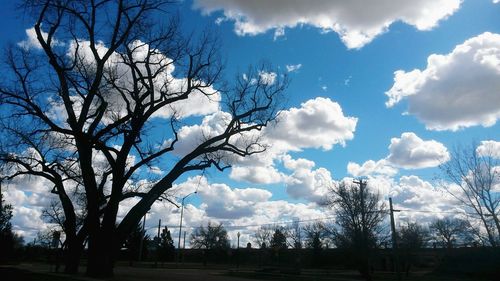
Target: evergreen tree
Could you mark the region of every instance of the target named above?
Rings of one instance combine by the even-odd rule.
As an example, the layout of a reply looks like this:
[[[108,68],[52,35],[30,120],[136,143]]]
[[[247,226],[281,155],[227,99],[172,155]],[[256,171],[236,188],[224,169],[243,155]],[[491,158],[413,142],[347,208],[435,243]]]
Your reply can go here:
[[[277,228],[276,228],[274,233],[271,239],[270,244],[271,248],[278,249],[286,249],[287,247],[287,240],[286,236],[285,231],[283,228],[279,227]]]
[[[0,192],[0,202],[1,200],[0,209],[0,261],[4,261],[11,260],[14,256],[16,248],[17,248],[23,244],[23,239],[12,231],[12,226],[11,222],[12,216],[12,205],[8,204],[4,204],[3,195]]]
[[[172,238],[170,230],[165,226],[160,235],[159,248],[159,256],[162,261],[173,261],[175,254],[175,249],[174,242]]]

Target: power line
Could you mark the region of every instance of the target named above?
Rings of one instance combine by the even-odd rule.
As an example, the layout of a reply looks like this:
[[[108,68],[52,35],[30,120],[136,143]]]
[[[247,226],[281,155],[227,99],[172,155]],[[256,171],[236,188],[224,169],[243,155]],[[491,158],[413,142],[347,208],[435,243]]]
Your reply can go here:
[[[316,218],[312,219],[298,220],[276,221],[267,223],[259,224],[236,225],[224,225],[224,222],[220,222],[225,226],[223,227],[227,229],[234,228],[232,229],[239,228],[244,228],[253,227],[264,226],[281,225],[286,224],[301,223],[315,221],[322,221],[331,220],[335,218],[334,216],[329,216],[331,217]],[[200,228],[200,226],[186,226],[182,228],[186,228],[193,229]],[[153,226],[147,226],[146,228],[147,230],[156,228],[159,226],[155,225],[151,225]],[[163,227],[171,228],[175,228],[178,226],[170,225],[163,225]]]
[[[331,220],[335,219],[335,216],[330,216],[326,217],[300,220],[271,221],[273,222],[257,224],[234,225],[224,224],[229,221],[224,221],[220,222],[224,225],[224,228],[229,229],[245,228],[254,227],[265,226],[280,225],[298,223],[303,223],[317,221],[324,221]],[[442,214],[454,214],[475,215],[472,213],[463,212],[443,211],[418,210],[413,209],[396,209],[393,211],[398,211],[404,213],[419,213]],[[179,227],[176,225],[162,225],[162,227],[166,227],[172,229]],[[382,210],[380,211],[367,211],[370,212],[377,212],[385,214],[391,213],[387,210]],[[182,228],[193,229],[200,228],[200,226],[185,226]],[[146,230],[154,229],[158,227],[157,225],[146,226]]]

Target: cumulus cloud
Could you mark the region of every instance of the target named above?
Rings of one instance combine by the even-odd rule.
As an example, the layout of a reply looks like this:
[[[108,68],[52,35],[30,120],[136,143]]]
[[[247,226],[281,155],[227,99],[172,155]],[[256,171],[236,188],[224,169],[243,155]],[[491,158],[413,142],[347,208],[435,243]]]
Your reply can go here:
[[[144,76],[149,71],[156,74],[152,81],[155,91],[155,100],[161,100],[161,93],[168,92],[170,98],[179,95],[186,91],[188,87],[188,79],[184,77],[178,77],[174,76],[175,66],[172,60],[158,50],[139,40],[134,40],[129,46],[136,67],[135,71],[140,71]],[[205,82],[194,79],[190,82],[199,86],[201,90],[196,89],[192,91],[186,99],[181,99],[159,109],[151,117],[156,118],[171,118],[174,114],[177,118],[181,119],[193,116],[203,116],[220,111],[221,94]],[[134,88],[133,83],[134,79],[128,63],[124,63],[123,58],[118,52],[113,52],[106,63],[104,75],[115,81],[116,85],[123,88]],[[104,91],[103,96],[108,105],[103,119],[103,123],[112,123],[117,118],[125,115],[128,107],[135,107],[134,100],[129,97],[126,101],[116,90]],[[88,40],[74,40],[67,43],[66,56],[71,59],[75,59],[79,66],[91,70],[96,67],[96,61]],[[68,118],[62,101],[51,101],[51,107],[48,114],[53,118],[64,121]],[[27,30],[28,39],[19,43],[20,47],[40,48],[36,40],[33,29]],[[82,104],[82,99],[77,94],[70,97],[73,103],[73,109],[78,115]],[[98,55],[102,57],[109,50],[103,42],[96,42],[95,47]],[[266,73],[265,77],[272,83],[276,74]],[[151,62],[147,69],[145,61]],[[56,41],[57,44],[62,45],[62,43]]]
[[[233,163],[230,177],[237,180],[261,184],[282,182],[287,178],[274,167],[275,161],[290,151],[298,151],[309,148],[321,148],[327,150],[332,149],[335,144],[345,145],[346,141],[351,140],[354,136],[358,118],[345,116],[339,104],[327,98],[318,97],[307,101],[298,108],[292,108],[280,112],[277,122],[263,129],[260,136],[258,131],[242,137],[258,138],[267,148],[265,152],[243,158],[232,159]],[[179,140],[175,151],[180,155],[184,155],[208,137],[222,133],[231,117],[229,113],[219,112],[205,117],[200,125],[184,126],[178,132]]]
[[[446,147],[441,143],[434,140],[423,140],[414,133],[410,132],[405,132],[398,138],[392,138],[389,147],[389,155],[386,157],[377,161],[371,160],[366,161],[361,165],[350,161],[347,166],[347,172],[351,175],[355,177],[384,178],[389,178],[395,176],[398,172],[398,168],[409,169],[417,169],[435,167],[449,160],[450,156]]]
[[[204,210],[207,216],[220,219],[235,219],[253,215],[255,211],[255,205],[259,202],[267,201],[271,198],[272,193],[264,189],[252,188],[242,188],[244,189],[232,188],[226,184],[218,183],[210,184],[206,178],[201,176],[199,176],[190,178],[185,182],[175,187],[178,191],[183,191],[183,194],[193,190],[197,190],[197,195],[202,201],[200,208]]]
[[[305,25],[315,26],[325,32],[333,31],[339,34],[340,38],[348,48],[360,48],[371,41],[377,36],[385,32],[393,22],[400,21],[413,26],[420,30],[429,30],[438,25],[439,21],[444,19],[453,14],[459,7],[462,0],[433,0],[401,1],[379,0],[370,2],[369,7],[366,1],[359,0],[353,1],[338,1],[324,0],[311,2],[307,1],[294,1],[284,0],[262,1],[230,0],[195,0],[194,8],[199,9],[206,14],[222,10],[224,14],[224,20],[235,21],[235,32],[239,35],[257,35],[273,29],[275,30],[275,37],[284,35],[285,29]]]
[[[400,70],[395,72],[393,87],[385,93],[389,98],[385,105],[391,107],[404,99],[408,99],[408,114],[414,115],[431,130],[450,130],[455,131],[462,128],[480,125],[486,127],[494,125],[500,117],[500,34],[485,32],[456,46],[451,53],[444,55],[433,54],[428,57],[427,66],[424,70],[417,69],[407,72]]]
[[[283,156],[283,163],[286,168],[293,171],[285,180],[287,193],[294,199],[305,199],[311,202],[319,203],[323,201],[326,193],[328,192],[328,188],[332,186],[334,181],[333,180],[330,172],[324,168],[320,168],[314,169],[315,163],[309,160],[301,158],[297,159],[292,159],[289,155]]]
[[[41,215],[44,208],[48,207],[52,200],[57,200],[57,195],[49,193],[53,185],[48,181],[42,178],[24,176],[20,176],[7,182],[7,184],[3,183],[2,188],[2,192],[4,197],[5,203],[13,205],[13,217],[11,222],[14,231],[25,238],[25,241],[30,241],[36,236],[37,232],[48,228],[51,224],[42,220]]]
[[[196,176],[172,187],[180,197],[197,190],[197,194],[189,197],[189,201],[196,200],[201,201],[198,207],[186,202],[184,213],[184,227],[189,231],[200,225],[205,225],[209,221],[224,224],[230,235],[235,237],[236,232],[241,232],[241,243],[251,242],[255,230],[261,225],[273,225],[298,219],[303,220],[324,218],[332,215],[329,209],[323,210],[313,203],[293,203],[282,200],[271,200],[272,194],[269,190],[257,188],[233,188],[223,183],[209,183],[206,177]],[[180,218],[179,211],[170,205],[162,205],[156,202],[151,209],[151,215],[147,217],[152,223],[146,223],[153,225],[167,212],[172,213],[166,219],[165,224],[177,225]],[[173,231],[174,235],[178,235],[178,231],[174,227]],[[303,161],[298,159],[297,164]]]
[[[455,211],[457,215],[464,214],[464,211],[457,202],[455,198],[443,189],[434,186],[430,183],[421,179],[417,176],[412,175],[410,176],[404,176],[400,178],[398,183],[394,185],[391,190],[390,196],[392,196],[395,203],[398,208],[402,209],[418,211],[418,212],[405,211],[401,213],[410,221],[417,221],[421,222],[425,221],[429,222],[437,217],[442,217],[446,215],[444,212],[451,212]]]
[[[411,132],[407,132],[402,134],[400,138],[392,138],[389,147],[390,153],[386,160],[395,166],[407,169],[417,169],[421,168],[434,167],[449,160],[449,154],[447,149],[443,144],[433,140],[425,141],[420,138],[415,134]]]
[[[328,98],[318,97],[301,104],[301,108],[291,108],[280,113],[277,124],[266,128],[266,133],[269,139],[283,144],[291,150],[299,150],[305,148],[321,148],[327,150],[332,149],[335,144],[345,145],[346,141],[354,138],[354,133],[357,123],[358,118],[345,116],[340,105]]]
[[[325,150],[331,150],[335,144],[345,145],[346,141],[353,138],[357,122],[357,118],[345,116],[339,104],[327,98],[318,97],[301,104],[301,108],[293,108],[280,112],[278,122],[267,127],[263,131],[262,141],[268,145],[268,149],[263,153],[238,160],[232,169],[230,177],[237,180],[260,184],[285,182],[287,194],[296,199],[305,199],[316,203],[324,195],[325,189],[332,180],[329,171],[323,168],[314,168],[314,162],[304,159],[292,159],[287,153],[291,151],[298,151],[309,148],[321,148]],[[292,173],[281,172],[276,169],[275,164],[280,161]]]
[[[27,38],[24,40],[18,43],[19,44],[17,45],[26,50],[32,49],[36,49],[41,50],[42,48],[37,38],[36,32],[34,28],[30,28],[25,30],[25,31]],[[51,43],[52,46],[61,45],[63,44],[57,40],[53,39]],[[47,40],[48,34],[47,32],[41,31],[42,36],[44,40]]]
[[[264,167],[266,166],[236,166],[231,169],[230,178],[240,181],[243,181],[260,184],[269,184],[281,182],[283,179],[284,175],[280,172],[274,167],[270,166]]]
[[[348,173],[355,177],[360,177],[372,175],[376,174],[383,175],[391,176],[396,175],[398,171],[395,167],[391,166],[386,159],[382,159],[378,161],[369,160],[360,165],[356,163],[352,162],[348,162],[347,169]]]
[[[492,140],[487,140],[485,141],[481,141],[481,143],[477,148],[477,153],[482,156],[492,156],[492,157],[500,159],[500,142]]]

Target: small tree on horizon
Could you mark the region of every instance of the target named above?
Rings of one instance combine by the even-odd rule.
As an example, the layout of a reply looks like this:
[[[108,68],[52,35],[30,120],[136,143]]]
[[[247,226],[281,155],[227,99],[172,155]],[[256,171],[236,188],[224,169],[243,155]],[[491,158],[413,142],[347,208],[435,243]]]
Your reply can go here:
[[[276,227],[270,241],[270,246],[272,249],[279,250],[287,249],[288,248],[287,241],[287,233],[285,228],[283,227]]]
[[[273,232],[273,227],[269,225],[264,225],[262,226],[256,230],[255,235],[254,233],[255,240],[259,248],[265,248],[269,247]]]
[[[191,235],[190,243],[192,248],[211,250],[214,249],[230,249],[230,244],[228,234],[222,223],[215,225],[209,222],[205,228],[202,224],[199,228],[198,226]]]
[[[170,261],[174,260],[175,254],[175,249],[174,242],[172,238],[171,233],[167,226],[165,226],[162,230],[160,236],[160,238],[158,248],[159,252],[159,256],[162,261]]]
[[[303,228],[305,235],[305,244],[306,248],[312,249],[316,251],[317,251],[321,250],[324,246],[324,240],[326,237],[328,232],[325,225],[321,222],[315,222],[305,225]]]
[[[143,259],[147,258],[148,252],[147,245],[150,240],[150,236],[146,234],[146,231],[142,228],[141,224],[137,224],[137,225],[133,232],[129,235],[125,241],[124,245],[127,249],[127,251],[129,258],[129,262],[131,263],[138,260],[140,255]],[[142,250],[141,248],[142,245]]]
[[[366,182],[360,181],[358,185],[341,182],[330,188],[330,193],[325,204],[335,210],[337,227],[332,228],[333,243],[339,248],[347,251],[360,272],[367,281],[372,280],[371,271],[371,257],[373,252],[378,246],[378,241],[379,235],[382,230],[381,223],[384,219],[386,212],[385,204],[381,200],[379,194],[371,191],[367,188]]]
[[[408,277],[412,266],[416,264],[419,260],[418,251],[424,247],[430,238],[428,230],[424,228],[424,227],[417,223],[408,223],[401,227],[398,232],[398,239],[400,250],[402,253],[402,257],[406,274]]]
[[[447,217],[442,219],[437,219],[432,222],[429,227],[433,235],[437,241],[441,246],[449,249],[453,248],[461,243],[468,243],[474,241],[474,236],[473,232],[472,227],[468,221],[463,219],[455,218],[451,218]]]

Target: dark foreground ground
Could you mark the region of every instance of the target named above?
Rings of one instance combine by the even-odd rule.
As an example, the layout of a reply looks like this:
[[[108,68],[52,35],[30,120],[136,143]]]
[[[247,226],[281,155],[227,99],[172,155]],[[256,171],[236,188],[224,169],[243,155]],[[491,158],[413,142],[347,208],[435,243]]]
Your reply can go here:
[[[151,281],[237,281],[264,280],[280,280],[293,281],[297,280],[312,281],[359,281],[363,279],[355,271],[327,270],[303,270],[300,274],[288,272],[271,268],[242,268],[238,269],[193,267],[189,268],[162,268],[140,267],[118,266],[115,269],[115,277],[107,280],[112,281],[140,281],[144,280]],[[79,275],[77,276],[69,276],[62,274],[53,273],[54,268],[45,264],[20,264],[13,266],[0,266],[0,280],[5,281],[92,281],[98,280]],[[479,281],[479,279],[460,276],[438,276],[422,272],[417,272],[408,277],[403,277],[403,281]],[[374,274],[374,281],[394,281],[398,279],[391,273],[379,273]]]

